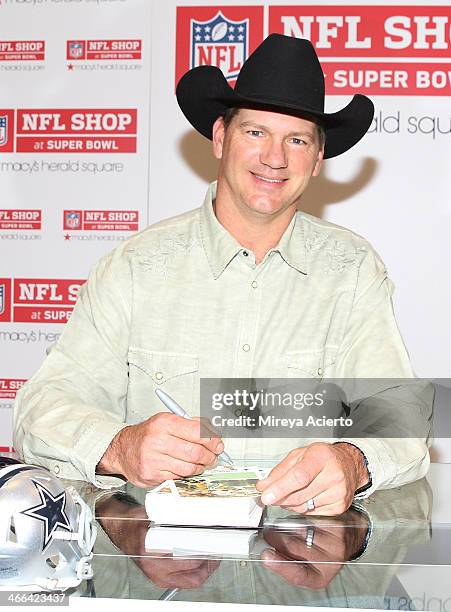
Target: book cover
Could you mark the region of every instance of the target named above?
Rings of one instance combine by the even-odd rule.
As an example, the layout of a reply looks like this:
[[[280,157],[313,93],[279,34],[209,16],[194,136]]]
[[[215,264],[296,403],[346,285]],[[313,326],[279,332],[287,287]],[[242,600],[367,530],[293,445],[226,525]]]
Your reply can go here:
[[[257,468],[237,467],[233,468],[222,466],[205,472],[199,476],[166,481],[154,489],[150,490],[146,496],[146,508],[149,518],[157,524],[203,526],[224,526],[255,527],[259,524],[263,511],[263,507],[260,501],[260,495],[255,486],[258,480],[266,476],[267,470],[261,470]]]

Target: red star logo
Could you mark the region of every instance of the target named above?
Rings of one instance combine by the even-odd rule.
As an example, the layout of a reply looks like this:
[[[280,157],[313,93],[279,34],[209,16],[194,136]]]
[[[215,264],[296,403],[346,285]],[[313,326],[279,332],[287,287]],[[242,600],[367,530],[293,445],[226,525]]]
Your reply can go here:
[[[68,64],[67,68],[69,69],[67,70],[73,70],[74,67],[73,64]]]
[[[65,240],[70,240],[71,238],[72,237],[68,234],[67,233],[64,237]]]

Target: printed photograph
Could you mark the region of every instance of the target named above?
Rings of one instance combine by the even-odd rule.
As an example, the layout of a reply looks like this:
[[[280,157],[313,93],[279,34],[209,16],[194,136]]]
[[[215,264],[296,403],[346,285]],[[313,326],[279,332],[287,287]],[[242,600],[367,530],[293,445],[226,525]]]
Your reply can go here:
[[[175,480],[174,483],[179,494],[184,497],[254,497],[260,495],[255,486],[259,478],[255,470],[248,470],[244,469],[236,470],[232,470],[225,468],[218,468],[218,469],[206,472],[199,476]],[[171,488],[167,486],[159,490],[160,493],[172,493]]]

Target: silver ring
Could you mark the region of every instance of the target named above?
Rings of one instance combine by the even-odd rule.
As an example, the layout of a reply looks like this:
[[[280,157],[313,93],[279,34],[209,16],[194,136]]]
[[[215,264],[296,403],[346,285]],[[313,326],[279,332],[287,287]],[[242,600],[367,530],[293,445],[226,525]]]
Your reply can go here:
[[[308,510],[314,510],[315,508],[315,503],[313,498],[307,500],[306,505]]]
[[[313,544],[314,536],[315,531],[313,527],[308,527],[307,529],[307,533],[305,541],[305,543],[308,548],[312,548]]]

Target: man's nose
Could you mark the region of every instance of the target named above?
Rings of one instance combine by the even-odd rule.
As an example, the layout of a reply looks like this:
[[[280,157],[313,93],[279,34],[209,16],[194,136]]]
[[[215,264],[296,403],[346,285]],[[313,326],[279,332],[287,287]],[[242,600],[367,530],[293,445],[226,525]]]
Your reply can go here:
[[[283,141],[278,140],[274,138],[270,138],[265,144],[263,150],[261,151],[260,158],[261,163],[274,169],[286,168],[288,164],[287,157]]]

